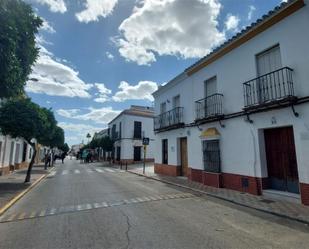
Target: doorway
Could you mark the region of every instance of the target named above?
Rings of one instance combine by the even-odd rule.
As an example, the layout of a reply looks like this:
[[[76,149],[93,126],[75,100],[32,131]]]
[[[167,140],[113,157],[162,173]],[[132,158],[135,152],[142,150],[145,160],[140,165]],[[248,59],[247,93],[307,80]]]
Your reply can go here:
[[[121,157],[121,147],[119,146],[117,146],[116,155],[116,160],[119,161],[120,161]]]
[[[139,146],[134,146],[134,161],[141,161],[141,147]]]
[[[188,172],[188,160],[187,143],[187,138],[180,138],[180,151],[181,167],[181,175],[183,176],[187,176]]]
[[[294,193],[299,193],[299,185],[298,172],[295,147],[293,128],[291,127],[285,127],[281,128],[269,129],[264,130],[265,147],[266,155],[269,186],[272,189]]]

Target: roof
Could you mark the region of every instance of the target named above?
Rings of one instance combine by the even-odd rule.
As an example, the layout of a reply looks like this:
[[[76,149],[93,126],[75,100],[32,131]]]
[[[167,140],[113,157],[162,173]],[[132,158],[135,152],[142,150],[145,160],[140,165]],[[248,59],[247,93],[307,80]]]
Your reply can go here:
[[[205,66],[211,63],[215,60],[219,58],[247,41],[280,21],[289,15],[301,8],[305,5],[304,0],[290,0],[286,2],[283,2],[257,20],[257,21],[248,26],[236,34],[231,38],[215,49],[207,55],[199,60],[195,63],[186,69],[185,70],[189,76],[193,74]],[[245,37],[240,43],[236,44],[235,43]],[[221,51],[222,55],[219,56],[215,56],[220,54]],[[224,49],[229,50],[225,52]],[[210,60],[214,57],[214,60]],[[204,63],[208,61],[210,63]],[[231,47],[234,43],[235,44],[235,45]],[[279,18],[274,18],[279,16]],[[252,34],[255,30],[256,32]],[[281,14],[281,16],[278,15]]]
[[[304,0],[288,0],[287,2],[283,2],[272,10],[267,13],[260,18],[255,22],[245,28],[216,48],[211,52],[187,68],[167,83],[166,85],[162,86],[155,92],[152,94],[155,96],[157,92],[161,91],[164,89],[168,89],[169,85],[175,82],[181,75],[186,74],[189,76],[197,72],[234,49],[251,39],[260,33],[266,30],[286,17],[297,11],[305,5]]]
[[[143,106],[131,106],[129,109],[125,109],[112,120],[107,124],[111,124],[111,123],[122,115],[129,115],[145,117],[152,118],[154,117],[154,111],[153,107]]]

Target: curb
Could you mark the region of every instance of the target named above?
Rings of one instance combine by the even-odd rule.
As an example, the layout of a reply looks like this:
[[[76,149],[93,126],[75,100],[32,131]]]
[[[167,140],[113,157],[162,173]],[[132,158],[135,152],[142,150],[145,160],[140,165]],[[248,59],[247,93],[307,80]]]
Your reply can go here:
[[[279,217],[284,218],[302,223],[306,225],[309,225],[309,221],[307,220],[302,219],[287,215],[272,211],[259,208],[244,204],[240,202],[226,198],[224,197],[209,193],[208,192],[196,189],[172,182],[154,177],[145,175],[144,174],[128,170],[127,172],[140,176],[144,177],[161,182],[189,190],[207,195],[221,200],[227,201],[231,203],[245,207],[259,211],[269,214],[278,216]]]
[[[47,177],[47,175],[53,170],[48,170],[48,172],[44,175],[43,175],[36,180],[27,188],[17,195],[2,207],[0,209],[0,216],[1,216],[11,207],[26,194],[32,189],[40,182],[45,178]]]

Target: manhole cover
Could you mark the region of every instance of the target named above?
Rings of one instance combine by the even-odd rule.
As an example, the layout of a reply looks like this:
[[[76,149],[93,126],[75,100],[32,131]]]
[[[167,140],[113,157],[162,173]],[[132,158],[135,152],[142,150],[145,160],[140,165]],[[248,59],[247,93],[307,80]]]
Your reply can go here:
[[[267,203],[268,204],[276,202],[274,201],[265,199],[261,199],[263,200],[260,200],[260,202]]]

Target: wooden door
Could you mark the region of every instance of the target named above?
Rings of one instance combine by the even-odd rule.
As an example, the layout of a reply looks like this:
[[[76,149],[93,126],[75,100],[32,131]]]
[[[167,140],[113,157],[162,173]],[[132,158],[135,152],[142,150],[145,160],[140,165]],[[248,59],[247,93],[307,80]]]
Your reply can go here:
[[[271,188],[283,191],[286,191],[294,193],[299,193],[299,185],[297,164],[295,148],[294,140],[293,127],[283,127],[285,128],[268,129],[264,131],[267,165],[269,182]]]
[[[183,176],[187,176],[188,172],[188,161],[187,144],[187,138],[181,138],[180,141],[180,148],[181,164],[181,175]]]
[[[141,147],[139,146],[135,146],[134,149],[134,161],[141,161]]]

